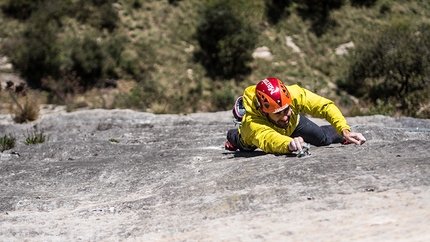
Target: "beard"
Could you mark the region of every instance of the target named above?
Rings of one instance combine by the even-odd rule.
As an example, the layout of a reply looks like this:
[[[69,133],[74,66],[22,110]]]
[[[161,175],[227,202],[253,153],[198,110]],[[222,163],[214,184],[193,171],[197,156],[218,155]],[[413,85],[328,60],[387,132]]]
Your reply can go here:
[[[290,119],[290,117],[288,117],[287,121],[282,120],[278,120],[277,122],[270,118],[269,115],[266,115],[267,119],[272,123],[278,127],[284,129],[286,129],[288,127]]]

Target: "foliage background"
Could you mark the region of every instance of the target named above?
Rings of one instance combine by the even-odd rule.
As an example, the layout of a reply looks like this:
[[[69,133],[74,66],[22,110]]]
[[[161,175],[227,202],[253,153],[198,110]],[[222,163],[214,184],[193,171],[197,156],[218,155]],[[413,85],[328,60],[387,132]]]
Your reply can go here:
[[[278,1],[274,0],[240,0],[236,1],[214,0],[120,0],[116,1],[50,0],[0,0],[0,53],[10,59],[15,69],[2,72],[13,72],[25,78],[41,103],[66,104],[69,111],[80,107],[95,108],[129,108],[157,113],[183,113],[213,111],[230,109],[236,96],[241,95],[244,88],[268,76],[278,77],[287,84],[298,84],[335,101],[347,115],[383,114],[430,118],[429,78],[430,20],[430,5],[429,1],[385,0],[331,0],[327,1],[305,0]],[[254,49],[266,45],[274,56],[273,60],[254,59],[250,56]],[[336,47],[352,41],[355,45],[346,55],[335,55]],[[288,35],[302,52],[295,52],[285,44]],[[0,95],[3,104],[11,103],[4,91]],[[105,87],[114,80],[115,88]]]

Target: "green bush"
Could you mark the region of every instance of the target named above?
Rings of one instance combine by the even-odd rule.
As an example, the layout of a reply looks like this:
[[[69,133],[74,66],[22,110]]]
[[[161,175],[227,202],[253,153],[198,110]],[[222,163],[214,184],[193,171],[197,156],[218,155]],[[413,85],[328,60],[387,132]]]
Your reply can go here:
[[[106,50],[109,46],[104,47],[93,38],[86,36],[81,39],[75,38],[70,41],[62,43],[56,34],[61,31],[54,22],[49,22],[43,29],[42,26],[29,27],[21,40],[15,40],[6,50],[16,70],[20,72],[22,77],[24,77],[32,87],[42,87],[42,79],[50,78],[60,82],[63,77],[69,73],[75,73],[80,79],[80,85],[85,88],[92,87],[100,79],[104,77],[104,72],[114,75],[114,66],[108,64],[110,53]]]
[[[79,0],[76,5],[76,9],[74,12],[76,13],[76,17],[79,21],[83,23],[87,23],[96,28],[100,30],[107,29],[110,33],[117,28],[120,20],[117,11],[114,9],[113,4],[116,1],[110,0],[90,0],[92,1],[84,0]]]
[[[302,18],[311,22],[311,28],[314,33],[318,36],[320,36],[327,32],[331,27],[338,25],[335,19],[330,18],[330,12],[337,9],[341,8],[344,4],[346,0],[323,0],[325,1],[317,0],[295,0],[298,6],[297,8],[298,12]]]
[[[2,6],[2,10],[5,15],[28,23],[43,25],[47,23],[52,20],[56,20],[57,24],[61,24],[61,18],[71,15],[75,13],[75,11],[73,7],[72,0],[64,0],[60,1],[56,0],[9,0],[6,4]]]
[[[430,25],[414,26],[408,21],[400,19],[393,22],[392,25],[378,33],[374,33],[370,36],[364,36],[361,41],[357,46],[349,66],[348,73],[348,77],[342,81],[338,82],[339,86],[345,89],[352,94],[369,100],[376,104],[377,100],[379,100],[386,104],[390,103],[399,108],[404,115],[416,116],[420,103],[429,103],[430,97],[422,91],[430,89]]]
[[[376,0],[349,0],[351,1],[351,5],[353,6],[360,7],[371,7],[378,1]]]
[[[197,111],[202,100],[204,88],[203,89],[203,84],[201,80],[195,80],[192,84],[188,78],[183,78],[179,80],[178,79],[178,83],[186,83],[189,85],[185,86],[179,84],[174,86],[175,89],[173,94],[169,95],[167,100],[172,100],[170,104],[169,103],[169,108],[172,112],[177,113],[186,112],[184,113],[191,112],[195,112]]]
[[[266,0],[264,1],[265,5],[265,14],[267,18],[271,24],[276,24],[283,16],[288,15],[289,15],[289,12],[287,12],[287,8],[292,4],[292,0]]]
[[[241,21],[234,13],[231,7],[225,2],[222,1],[207,7],[204,11],[203,15],[196,28],[196,36],[201,50],[195,52],[195,59],[203,65],[207,71],[207,75],[213,79],[227,79],[236,78],[240,79],[249,74],[251,70],[248,64],[253,60],[252,53],[256,45],[258,36],[256,31],[249,25]]]
[[[131,2],[131,6],[135,9],[137,9],[141,8],[143,4],[143,0],[132,0]]]
[[[182,0],[168,0],[169,4],[173,5],[177,5],[179,1],[180,2]]]
[[[212,95],[211,96],[211,101],[217,110],[228,110],[232,108],[237,97],[231,90],[232,89],[228,86],[220,90],[214,91]]]
[[[61,63],[59,57],[59,53],[61,53],[61,48],[57,41],[57,33],[59,30],[57,24],[54,22],[49,22],[44,24],[39,24],[35,23],[28,26],[24,32],[20,39],[16,39],[9,42],[7,47],[3,47],[3,51],[9,56],[14,67],[23,77],[27,79],[29,85],[33,87],[40,87],[42,77],[50,76],[57,78],[60,74],[60,69]]]
[[[157,62],[157,54],[153,47],[149,44],[142,40],[134,43],[135,48],[131,49],[124,49],[117,60],[119,60],[118,66],[122,71],[122,76],[127,78],[136,80],[138,82],[144,82],[150,78],[149,73],[153,70],[154,66]]]
[[[82,83],[81,81],[82,86],[87,87],[91,87],[96,83],[98,78],[102,77],[102,72],[104,61],[106,58],[105,54],[102,48],[98,42],[94,39],[87,36],[81,41],[76,43],[73,47],[71,55],[71,59],[74,65],[71,67],[71,71],[75,72],[77,76],[81,77]]]
[[[14,18],[21,20],[25,20],[29,18],[33,12],[37,10],[38,6],[39,5],[44,2],[46,1],[44,0],[8,0],[6,4],[2,6],[2,10],[5,15]]]
[[[381,0],[379,6],[379,12],[382,14],[389,13],[391,10],[392,5],[392,1],[390,0]]]
[[[59,80],[55,80],[50,77],[42,79],[42,88],[49,91],[47,96],[47,100],[49,103],[53,103],[57,104],[66,105],[68,111],[69,110],[73,109],[73,97],[77,94],[82,93],[83,89],[81,85],[81,78],[75,75],[77,74],[73,72],[71,73],[65,73]]]
[[[121,67],[120,69],[121,61],[121,57],[122,53],[127,49],[124,47],[130,43],[129,39],[121,33],[115,33],[112,37],[107,39],[103,42],[99,44],[104,53],[104,57],[103,61],[102,70],[103,77],[109,78],[113,78],[115,79],[120,78],[121,74]]]
[[[121,108],[128,108],[146,111],[147,108],[150,108],[153,103],[162,102],[165,100],[165,96],[161,89],[160,85],[155,85],[153,80],[149,78],[142,80],[136,85],[132,88],[128,94],[124,94],[117,96],[116,101],[117,105]]]
[[[16,37],[4,42],[1,49],[4,54],[9,56],[14,67],[28,82],[33,87],[40,87],[42,79],[50,78],[60,82],[62,77],[74,72],[80,78],[82,87],[92,87],[99,79],[107,77],[116,78],[118,74],[119,57],[124,49],[124,35],[114,33],[119,37],[110,39],[108,34],[101,42],[97,39],[105,28],[112,34],[120,21],[117,11],[113,6],[114,0],[105,1],[97,0],[86,1],[82,0],[77,1],[67,0],[62,1],[50,0],[29,1],[21,0],[13,0],[2,6],[3,11],[26,22],[24,31]],[[83,28],[71,29],[71,19],[76,19],[81,23],[89,24]],[[24,9],[22,13],[16,8]]]

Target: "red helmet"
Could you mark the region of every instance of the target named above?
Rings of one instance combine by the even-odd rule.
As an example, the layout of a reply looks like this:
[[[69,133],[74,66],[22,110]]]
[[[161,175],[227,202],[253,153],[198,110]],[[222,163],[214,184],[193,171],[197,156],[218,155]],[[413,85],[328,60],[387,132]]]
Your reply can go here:
[[[256,95],[258,103],[261,108],[263,112],[270,113],[276,113],[281,111],[288,107],[291,104],[292,100],[291,96],[289,92],[283,83],[279,79],[275,78],[266,78],[258,83],[256,87]]]

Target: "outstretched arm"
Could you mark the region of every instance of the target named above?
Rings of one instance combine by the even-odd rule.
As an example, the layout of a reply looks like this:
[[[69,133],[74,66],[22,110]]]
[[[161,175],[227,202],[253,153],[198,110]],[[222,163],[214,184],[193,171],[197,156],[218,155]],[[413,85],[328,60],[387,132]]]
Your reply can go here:
[[[296,85],[291,86],[287,87],[295,98],[292,105],[293,106],[295,105],[298,110],[298,112],[308,114],[314,117],[324,119],[330,123],[335,129],[338,134],[341,135],[343,130],[350,130],[350,129],[345,118],[339,109],[334,103],[333,101],[316,94],[304,88],[302,88]]]

